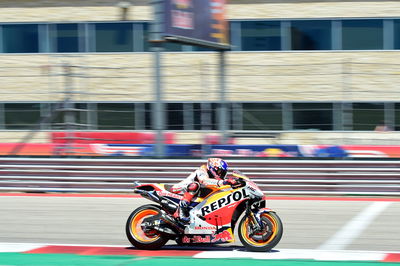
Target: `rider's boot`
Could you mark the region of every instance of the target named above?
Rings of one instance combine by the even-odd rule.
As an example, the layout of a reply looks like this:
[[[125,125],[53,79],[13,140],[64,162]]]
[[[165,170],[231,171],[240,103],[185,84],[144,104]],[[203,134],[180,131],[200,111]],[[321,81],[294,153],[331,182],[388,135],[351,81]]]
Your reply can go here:
[[[181,200],[176,211],[173,216],[184,224],[189,223],[190,219],[189,214],[189,210],[188,210],[190,202],[186,200]]]

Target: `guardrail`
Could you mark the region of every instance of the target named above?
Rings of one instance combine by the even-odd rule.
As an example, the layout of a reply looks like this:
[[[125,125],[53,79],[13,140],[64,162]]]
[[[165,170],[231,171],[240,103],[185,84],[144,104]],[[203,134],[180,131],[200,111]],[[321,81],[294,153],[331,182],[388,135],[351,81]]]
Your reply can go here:
[[[0,158],[0,191],[39,192],[96,192],[127,193],[132,192],[132,185],[133,181],[157,183],[175,183],[183,179],[204,162],[204,160],[134,159],[72,159],[50,158]],[[266,194],[276,194],[358,195],[400,196],[400,161],[364,161],[314,160],[310,161],[302,160],[236,160],[228,160],[232,169],[238,169],[255,181]]]

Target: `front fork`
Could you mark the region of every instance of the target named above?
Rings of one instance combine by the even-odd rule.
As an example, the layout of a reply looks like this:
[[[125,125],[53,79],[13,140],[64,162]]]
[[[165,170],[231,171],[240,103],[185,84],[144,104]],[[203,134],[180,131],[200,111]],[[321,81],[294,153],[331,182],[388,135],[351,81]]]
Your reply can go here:
[[[263,224],[260,218],[259,211],[258,209],[252,209],[250,203],[248,202],[250,201],[246,202],[246,216],[250,218],[251,223],[253,231],[261,231],[263,228]]]
[[[268,213],[272,211],[271,209],[265,208],[251,208],[251,204],[248,204],[246,210],[246,215],[250,218],[249,231],[249,237],[256,241],[261,241],[263,242],[268,240],[272,233],[271,228],[270,229],[271,224],[262,222],[261,215],[264,213]]]
[[[265,213],[274,212],[270,209],[265,207],[265,205],[260,207],[254,207],[252,208],[253,203],[249,202],[246,202],[246,216],[250,218],[251,223],[253,231],[254,232],[260,231],[264,230],[266,225],[262,222],[261,217],[262,214]]]

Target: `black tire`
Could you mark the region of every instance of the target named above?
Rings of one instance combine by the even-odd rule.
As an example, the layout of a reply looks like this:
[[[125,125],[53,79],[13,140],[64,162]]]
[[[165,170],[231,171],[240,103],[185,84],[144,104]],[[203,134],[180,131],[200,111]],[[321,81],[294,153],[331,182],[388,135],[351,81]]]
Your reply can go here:
[[[276,213],[272,212],[267,212],[262,214],[261,215],[261,220],[265,227],[264,231],[258,232],[251,232],[250,225],[251,221],[250,217],[244,216],[240,221],[238,230],[239,238],[241,242],[245,247],[248,251],[263,252],[269,251],[273,248],[278,244],[282,236],[283,232],[283,225],[279,217]],[[263,239],[254,239],[258,237]]]
[[[149,217],[160,213],[160,209],[155,205],[144,205],[134,210],[130,215],[127,221],[126,226],[126,234],[128,239],[132,245],[139,249],[144,249],[153,250],[160,249],[169,239],[168,237],[155,230],[145,232],[143,227],[141,226],[141,222],[145,217]]]

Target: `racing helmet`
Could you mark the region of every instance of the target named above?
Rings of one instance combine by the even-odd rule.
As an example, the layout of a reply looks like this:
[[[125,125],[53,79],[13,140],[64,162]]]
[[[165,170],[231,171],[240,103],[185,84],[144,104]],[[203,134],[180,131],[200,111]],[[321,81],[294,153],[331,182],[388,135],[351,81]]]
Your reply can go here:
[[[224,179],[227,173],[228,169],[228,167],[227,163],[223,160],[219,158],[209,158],[207,162],[207,171],[210,178],[220,179]]]

